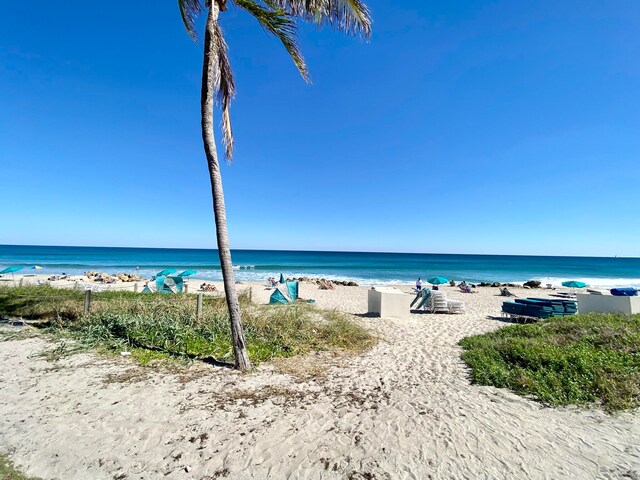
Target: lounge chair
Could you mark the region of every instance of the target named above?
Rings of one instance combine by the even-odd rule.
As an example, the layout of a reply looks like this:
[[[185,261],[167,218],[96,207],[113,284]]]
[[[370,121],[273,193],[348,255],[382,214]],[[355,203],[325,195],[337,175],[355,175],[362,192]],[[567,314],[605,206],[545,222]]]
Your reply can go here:
[[[460,301],[454,301],[450,300],[446,303],[448,304],[449,312],[451,314],[459,314],[464,313],[464,303]]]
[[[449,313],[449,306],[448,301],[443,293],[439,291],[433,291],[430,298],[430,311],[433,313]]]
[[[430,305],[431,290],[429,288],[425,288],[421,290],[416,290],[416,297],[409,306],[412,307],[416,305],[415,309],[418,310],[423,309],[428,310]]]

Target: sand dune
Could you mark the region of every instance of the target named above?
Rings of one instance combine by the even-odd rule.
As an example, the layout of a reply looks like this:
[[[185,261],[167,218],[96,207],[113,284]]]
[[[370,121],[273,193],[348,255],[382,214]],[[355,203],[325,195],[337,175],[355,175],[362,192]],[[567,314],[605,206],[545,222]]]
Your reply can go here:
[[[409,321],[356,317],[382,337],[379,344],[364,355],[346,358],[322,353],[301,359],[262,366],[247,375],[199,364],[177,374],[136,367],[130,360],[79,354],[52,363],[36,354],[53,346],[38,337],[1,342],[0,446],[27,474],[49,479],[194,479],[227,478],[241,479],[288,478],[322,479],[533,478],[640,478],[640,416],[633,412],[611,417],[599,411],[586,411],[570,408],[551,409],[507,391],[470,385],[457,342],[464,336],[493,330],[504,325],[500,320],[487,318],[498,313],[502,298],[495,296],[497,289],[481,289],[479,294],[465,295],[446,288],[448,296],[467,301],[467,312],[462,315],[413,315]],[[334,291],[322,291],[311,285],[302,285],[301,295],[316,299],[320,306],[361,314],[366,311],[366,287],[339,287]],[[270,293],[260,285],[252,285],[255,299],[264,302]]]

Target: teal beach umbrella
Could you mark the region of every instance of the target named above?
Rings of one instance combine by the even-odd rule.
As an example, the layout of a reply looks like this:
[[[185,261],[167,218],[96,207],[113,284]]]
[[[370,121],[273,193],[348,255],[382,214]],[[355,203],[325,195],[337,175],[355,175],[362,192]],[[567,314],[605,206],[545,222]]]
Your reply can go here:
[[[178,270],[175,269],[166,269],[156,273],[156,275],[154,276],[159,277],[166,276],[174,273]]]
[[[177,275],[180,277],[185,277],[193,275],[197,273],[197,271],[195,270],[186,270]]]
[[[0,274],[12,273],[12,278],[16,278],[14,276],[14,272],[22,270],[25,267],[21,266],[10,266],[4,269],[5,270],[0,271]]]
[[[578,281],[572,280],[568,281],[562,282],[562,286],[569,288],[583,288],[587,286],[586,283]]]
[[[21,270],[25,267],[22,266],[10,266],[4,269],[5,270],[0,271],[0,274],[11,273]]]
[[[429,284],[436,285],[445,284],[449,282],[450,281],[446,278],[442,276],[437,276],[429,278],[428,277],[427,281]]]

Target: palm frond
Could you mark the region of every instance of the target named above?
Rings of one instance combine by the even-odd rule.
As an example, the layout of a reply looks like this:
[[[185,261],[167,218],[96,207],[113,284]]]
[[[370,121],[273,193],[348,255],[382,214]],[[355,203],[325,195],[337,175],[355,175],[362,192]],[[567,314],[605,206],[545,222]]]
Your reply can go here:
[[[351,35],[361,34],[368,39],[371,35],[372,20],[369,9],[361,0],[265,0],[265,2],[273,8],[281,9],[290,14],[320,25],[328,24],[333,28],[343,31]]]
[[[183,22],[188,34],[193,40],[197,42],[197,32],[195,26],[195,20],[199,14],[205,10],[200,0],[178,0],[179,7]]]
[[[213,39],[216,57],[214,79],[214,83],[216,95],[216,100],[222,112],[221,125],[223,136],[222,140],[225,147],[225,157],[229,163],[232,159],[234,142],[230,116],[230,104],[235,95],[235,86],[232,68],[228,56],[228,47],[219,24],[215,23]]]
[[[269,0],[265,0],[265,6],[253,0],[234,0],[235,4],[255,17],[264,29],[278,38],[282,43],[305,81],[310,82],[310,78],[307,66],[299,47],[297,40],[297,25],[292,15],[283,9],[271,4]]]

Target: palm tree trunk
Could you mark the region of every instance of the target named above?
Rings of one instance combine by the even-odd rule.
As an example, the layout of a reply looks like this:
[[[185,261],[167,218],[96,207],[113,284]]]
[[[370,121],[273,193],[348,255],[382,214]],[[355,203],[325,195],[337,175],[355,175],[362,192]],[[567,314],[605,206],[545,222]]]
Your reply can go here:
[[[214,77],[217,59],[217,55],[214,45],[214,28],[218,19],[219,7],[217,1],[213,0],[210,5],[206,26],[201,97],[201,124],[203,141],[210,175],[217,240],[227,305],[229,311],[236,368],[242,370],[250,369],[251,365],[246,349],[237,291],[235,282],[228,236],[225,205],[220,168],[217,153],[213,129],[214,85]]]

